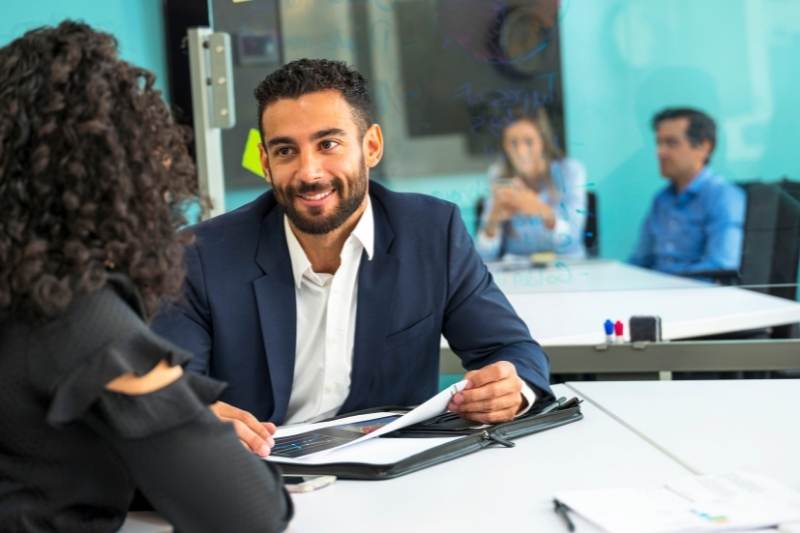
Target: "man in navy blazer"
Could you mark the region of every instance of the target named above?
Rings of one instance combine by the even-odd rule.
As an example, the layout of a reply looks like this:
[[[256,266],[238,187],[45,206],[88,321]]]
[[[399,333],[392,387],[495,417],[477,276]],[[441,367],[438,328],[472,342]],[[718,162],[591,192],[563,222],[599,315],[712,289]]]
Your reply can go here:
[[[548,361],[479,258],[455,205],[425,195],[396,193],[368,180],[368,173],[381,159],[384,145],[380,126],[371,122],[365,80],[339,61],[301,60],[290,63],[268,76],[256,90],[262,136],[261,162],[272,189],[244,207],[194,226],[195,241],[186,251],[185,299],[159,313],[153,329],[194,354],[188,369],[228,382],[229,386],[213,410],[220,418],[233,422],[240,438],[256,453],[268,454],[274,425],[383,405],[411,405],[423,402],[437,392],[440,340],[442,333],[467,370],[468,387],[452,399],[450,409],[478,422],[507,421],[527,409],[534,400],[551,398]]]

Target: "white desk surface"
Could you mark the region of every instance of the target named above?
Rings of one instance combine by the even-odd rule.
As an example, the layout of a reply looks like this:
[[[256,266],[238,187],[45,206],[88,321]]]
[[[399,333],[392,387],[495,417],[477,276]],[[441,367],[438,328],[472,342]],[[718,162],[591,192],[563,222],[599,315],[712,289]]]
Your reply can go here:
[[[568,384],[590,401],[611,413],[625,424],[667,451],[682,463],[702,474],[748,470],[770,476],[800,490],[800,419],[796,413],[800,402],[800,379],[773,380],[658,381],[642,382],[575,382]]]
[[[688,471],[587,401],[582,404],[585,418],[569,425],[518,439],[515,448],[489,449],[392,480],[380,481],[338,481],[333,485],[315,492],[294,496],[296,515],[289,528],[289,532],[438,532],[451,531],[466,532],[509,531],[565,532],[566,528],[552,509],[552,496],[556,490],[614,486],[654,486],[668,479],[688,475]],[[553,387],[556,395],[575,396],[564,385]],[[580,531],[594,531],[591,527],[575,518]]]
[[[590,345],[604,342],[603,324],[606,319],[623,321],[626,339],[629,317],[636,315],[659,315],[662,320],[662,335],[665,340],[671,340],[800,322],[800,303],[734,287],[721,287],[652,271],[612,261],[563,262],[554,267],[511,272],[495,272],[495,279],[531,332],[533,337],[542,345]]]
[[[504,293],[511,294],[562,292],[651,290],[656,289],[678,289],[708,287],[708,283],[658,272],[611,260],[596,259],[576,260],[564,260],[557,261],[551,266],[544,268],[533,268],[505,271],[495,263],[488,264],[495,281]]]

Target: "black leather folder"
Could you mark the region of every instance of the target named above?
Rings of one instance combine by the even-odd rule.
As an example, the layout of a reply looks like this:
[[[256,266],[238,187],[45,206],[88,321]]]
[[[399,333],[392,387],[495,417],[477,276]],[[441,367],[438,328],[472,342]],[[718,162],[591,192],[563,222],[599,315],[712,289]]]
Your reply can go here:
[[[474,453],[491,446],[514,447],[514,439],[572,423],[583,418],[577,397],[566,401],[562,398],[543,406],[536,406],[526,414],[508,422],[476,427],[474,423],[465,420],[451,413],[446,413],[420,423],[393,432],[376,438],[418,438],[460,436],[456,439],[428,449],[391,464],[380,464],[349,462],[333,462],[321,464],[302,464],[276,463],[286,475],[335,475],[342,479],[371,480],[391,479]],[[335,418],[373,412],[403,412],[411,408],[381,407],[340,416]]]

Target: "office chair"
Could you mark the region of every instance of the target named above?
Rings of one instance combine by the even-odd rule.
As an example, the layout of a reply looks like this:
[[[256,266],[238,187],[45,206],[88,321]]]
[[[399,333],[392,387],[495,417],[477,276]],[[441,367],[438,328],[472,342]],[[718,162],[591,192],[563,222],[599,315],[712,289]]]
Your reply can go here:
[[[599,256],[599,221],[598,217],[599,203],[598,197],[596,193],[592,191],[587,191],[587,211],[584,232],[584,244],[587,256],[590,258],[595,258]]]
[[[779,185],[782,189],[796,200],[800,202],[800,182],[790,180],[790,179],[785,175],[779,183]]]
[[[748,289],[792,300],[797,300],[798,263],[800,259],[800,201],[785,190],[783,183],[774,184],[758,182],[743,184],[747,194],[747,203],[741,262],[738,270],[707,271],[694,273],[690,277],[712,279],[723,285],[740,285]],[[789,338],[798,336],[797,324],[772,327],[771,338]]]

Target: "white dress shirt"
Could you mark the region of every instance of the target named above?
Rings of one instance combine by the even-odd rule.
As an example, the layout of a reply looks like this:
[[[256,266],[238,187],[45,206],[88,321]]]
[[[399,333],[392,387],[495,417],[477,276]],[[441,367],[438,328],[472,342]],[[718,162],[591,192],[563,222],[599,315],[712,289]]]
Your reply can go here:
[[[340,255],[341,263],[334,275],[314,272],[305,252],[290,227],[288,219],[284,214],[284,228],[290,256],[295,286],[296,308],[296,347],[293,380],[285,424],[290,424],[322,419],[335,415],[344,403],[350,391],[352,360],[357,310],[358,272],[364,251],[368,260],[372,260],[374,248],[374,221],[371,203],[367,197],[367,206],[355,228],[345,241]],[[522,394],[529,404],[518,416],[528,411],[536,399],[534,391],[524,381]]]
[[[284,214],[284,227],[294,276],[296,303],[296,347],[293,382],[288,406],[286,423],[290,424],[334,416],[344,403],[350,391],[352,360],[357,309],[358,272],[363,253],[371,260],[374,248],[374,223],[371,203],[367,197],[367,206],[358,223],[344,243],[340,256],[340,265],[334,275],[314,272],[304,251],[289,225],[288,219]]]

